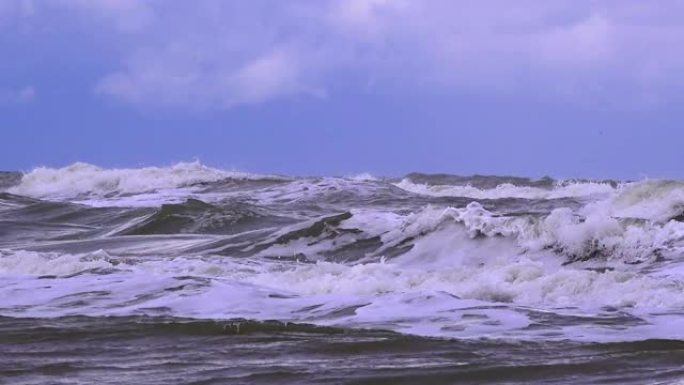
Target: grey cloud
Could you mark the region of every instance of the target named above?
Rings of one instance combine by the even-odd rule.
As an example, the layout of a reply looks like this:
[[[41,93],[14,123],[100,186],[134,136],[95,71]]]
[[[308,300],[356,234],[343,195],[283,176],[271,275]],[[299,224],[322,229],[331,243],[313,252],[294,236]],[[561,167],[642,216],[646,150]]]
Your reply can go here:
[[[601,100],[618,103],[640,103],[665,99],[684,86],[679,75],[684,68],[684,55],[678,47],[684,46],[684,9],[679,1],[646,2],[626,1],[489,1],[405,0],[269,1],[232,2],[209,0],[190,2],[138,1],[130,0],[56,1],[83,17],[94,15],[112,24],[111,34],[127,41],[121,68],[103,77],[96,87],[98,93],[133,105],[220,109],[289,97],[322,97],[333,92],[338,75],[349,71],[362,74],[375,89],[390,86],[439,88],[459,92],[512,95],[539,95],[576,102]]]

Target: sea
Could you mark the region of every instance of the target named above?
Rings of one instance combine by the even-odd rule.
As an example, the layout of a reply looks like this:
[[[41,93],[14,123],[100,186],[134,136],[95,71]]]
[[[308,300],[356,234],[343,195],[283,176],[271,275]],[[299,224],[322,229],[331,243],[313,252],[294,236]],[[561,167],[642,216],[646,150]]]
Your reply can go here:
[[[194,161],[165,167],[103,168],[81,162],[65,167],[0,173],[0,384],[684,384],[684,181],[643,179],[634,181],[563,179],[414,173],[399,177],[363,175],[299,177],[253,174],[209,167]]]

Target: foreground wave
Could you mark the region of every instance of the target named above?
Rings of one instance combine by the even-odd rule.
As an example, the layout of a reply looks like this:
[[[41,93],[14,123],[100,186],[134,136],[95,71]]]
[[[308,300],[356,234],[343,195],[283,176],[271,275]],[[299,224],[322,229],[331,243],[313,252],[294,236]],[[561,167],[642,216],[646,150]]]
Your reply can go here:
[[[376,332],[392,340],[410,335],[483,344],[483,349],[499,345],[513,356],[516,344],[529,344],[530,349],[564,349],[565,343],[577,353],[588,347],[637,349],[662,343],[681,355],[680,341],[684,339],[684,182],[649,180],[634,182],[531,179],[512,177],[411,174],[398,179],[369,176],[295,178],[212,169],[197,162],[138,169],[105,169],[81,163],[60,169],[40,168],[28,173],[0,173],[0,311],[5,327],[21,320],[38,325],[54,321],[65,328],[95,319],[110,325],[144,325],[148,316],[156,326],[189,332],[200,330],[240,335],[232,324],[259,333],[351,334],[361,340]]]
[[[0,377],[11,383],[51,383],[57,377],[75,383],[119,384],[141,381],[151,384],[198,383],[229,383],[248,384],[271,383],[345,384],[414,384],[424,382],[432,384],[531,383],[571,383],[594,384],[604,383],[643,384],[646,378],[657,384],[673,384],[684,375],[681,363],[684,358],[684,344],[675,340],[649,340],[625,343],[526,342],[488,341],[455,341],[409,336],[383,331],[322,328],[309,325],[283,324],[275,321],[260,323],[238,320],[222,321],[181,319],[162,317],[110,317],[104,318],[68,317],[49,319],[0,317],[3,349],[0,353]]]

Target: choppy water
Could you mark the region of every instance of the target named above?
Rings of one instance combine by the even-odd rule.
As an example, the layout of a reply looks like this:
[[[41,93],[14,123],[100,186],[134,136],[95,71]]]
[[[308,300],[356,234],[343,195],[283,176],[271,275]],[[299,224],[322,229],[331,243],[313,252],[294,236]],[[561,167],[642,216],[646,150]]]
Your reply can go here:
[[[634,182],[529,180],[525,178],[410,174],[397,179],[370,176],[295,178],[214,170],[194,162],[171,167],[118,170],[77,164],[61,169],[36,169],[29,173],[0,173],[0,331],[0,377],[9,383],[415,383],[596,383],[673,384],[684,380],[684,182],[649,180]]]

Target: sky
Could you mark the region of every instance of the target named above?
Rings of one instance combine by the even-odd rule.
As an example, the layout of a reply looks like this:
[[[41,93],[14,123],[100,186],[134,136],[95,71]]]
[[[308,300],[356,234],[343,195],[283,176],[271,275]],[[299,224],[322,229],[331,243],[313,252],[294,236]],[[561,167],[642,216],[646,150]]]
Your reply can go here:
[[[411,172],[602,178],[684,178],[684,1],[488,0],[194,0],[0,0],[0,170],[29,170],[36,166],[61,167],[79,161],[106,167],[135,167],[198,160],[210,166],[254,172],[299,175],[348,175],[363,172],[394,177]]]

